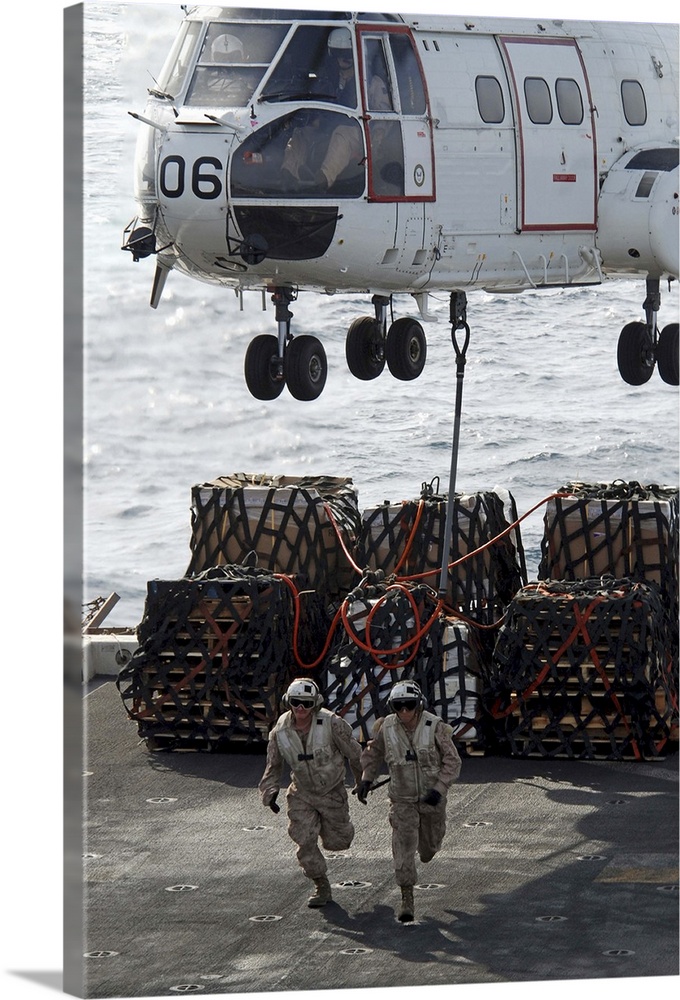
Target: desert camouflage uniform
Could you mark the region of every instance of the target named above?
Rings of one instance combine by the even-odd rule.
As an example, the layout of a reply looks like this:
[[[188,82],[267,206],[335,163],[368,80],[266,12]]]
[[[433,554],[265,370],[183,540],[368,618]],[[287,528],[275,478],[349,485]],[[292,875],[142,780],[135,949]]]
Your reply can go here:
[[[361,756],[363,781],[375,781],[385,760],[388,766],[390,781],[387,787],[390,800],[389,822],[392,828],[392,849],[397,885],[412,886],[416,883],[415,851],[424,862],[430,861],[441,847],[446,830],[447,789],[459,777],[461,760],[451,738],[452,728],[432,713],[423,710],[413,731],[409,732],[395,714],[376,722],[372,738]],[[421,799],[431,788],[440,793],[442,797],[436,806],[424,804]]]
[[[316,879],[326,874],[326,861],[318,846],[319,836],[325,850],[336,851],[347,849],[353,840],[354,827],[350,820],[347,791],[345,785],[345,759],[349,763],[356,782],[361,778],[360,758],[361,748],[347,722],[324,708],[314,713],[309,733],[301,735],[294,729],[291,711],[283,714],[270,734],[265,771],[258,787],[265,807],[279,790],[284,761],[289,765],[292,779],[286,793],[289,835],[297,845],[297,859],[307,878]]]

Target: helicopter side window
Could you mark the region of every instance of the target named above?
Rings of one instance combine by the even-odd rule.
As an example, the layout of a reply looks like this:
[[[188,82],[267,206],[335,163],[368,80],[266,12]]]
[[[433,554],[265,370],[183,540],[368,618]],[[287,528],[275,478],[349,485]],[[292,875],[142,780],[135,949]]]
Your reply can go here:
[[[645,95],[641,84],[636,80],[623,80],[621,84],[621,92],[624,114],[629,125],[645,125],[647,118],[647,111]]]
[[[269,101],[314,100],[354,108],[357,104],[357,96],[353,50],[351,36],[348,27],[332,28],[304,24],[297,29],[261,93],[261,99]]]
[[[558,78],[555,85],[558,112],[563,123],[568,124],[579,125],[583,122],[584,114],[583,102],[578,84],[574,79]]]
[[[481,75],[476,77],[475,83],[478,111],[481,118],[485,123],[501,123],[505,116],[505,110],[502,90],[499,82],[495,77]]]
[[[549,124],[552,120],[553,116],[552,101],[549,86],[543,78],[527,77],[524,81],[524,88],[527,110],[531,122],[535,124]]]
[[[289,25],[241,24],[211,23],[208,28],[185,102],[188,106],[241,107],[247,105],[269,66],[288,29]]]

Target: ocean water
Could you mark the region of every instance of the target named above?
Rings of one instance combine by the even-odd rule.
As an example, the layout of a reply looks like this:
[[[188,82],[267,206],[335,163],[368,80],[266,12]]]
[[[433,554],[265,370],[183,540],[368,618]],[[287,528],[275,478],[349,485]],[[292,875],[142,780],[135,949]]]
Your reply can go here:
[[[352,319],[372,312],[368,296],[302,294],[293,306],[293,331],[321,336],[328,354],[329,374],[324,392],[316,402],[298,402],[286,390],[272,403],[254,400],[244,384],[243,359],[249,340],[260,332],[276,333],[272,305],[263,313],[260,293],[246,293],[242,312],[236,295],[171,272],[158,310],[148,307],[154,267],[152,258],[136,263],[121,248],[124,228],[136,213],[131,183],[137,125],[127,111],[143,111],[147,88],[160,69],[181,18],[179,5],[85,4],[85,289],[84,312],[85,388],[84,492],[86,601],[116,592],[121,599],[105,623],[135,626],[142,616],[147,580],[182,577],[189,563],[191,486],[232,472],[350,476],[358,489],[360,508],[419,497],[421,484],[439,476],[442,491],[448,489],[456,382],[446,293],[430,302],[440,322],[427,324],[428,358],[422,377],[411,383],[398,382],[387,371],[375,382],[360,382],[349,375],[344,354],[344,336]],[[512,492],[521,515],[567,481],[634,480],[678,485],[678,389],[665,385],[656,373],[644,387],[629,387],[618,376],[615,347],[623,324],[643,318],[644,280],[609,281],[602,288],[535,291],[509,296],[475,292],[468,293],[469,349],[464,381],[456,489],[467,493],[500,486]],[[530,579],[536,576],[543,525],[541,507],[520,526]],[[678,292],[663,290],[660,325],[679,321]],[[395,297],[395,313],[414,315],[410,296]]]

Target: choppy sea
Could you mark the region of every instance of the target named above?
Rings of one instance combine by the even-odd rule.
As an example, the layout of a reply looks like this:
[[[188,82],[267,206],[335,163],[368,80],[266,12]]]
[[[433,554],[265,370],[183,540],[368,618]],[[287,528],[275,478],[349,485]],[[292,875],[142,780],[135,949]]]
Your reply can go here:
[[[182,577],[189,563],[191,486],[232,472],[350,476],[358,489],[360,510],[381,502],[418,498],[422,484],[439,476],[442,490],[448,488],[455,398],[455,358],[450,336],[447,295],[437,296],[431,306],[441,320],[426,326],[429,360],[417,382],[399,383],[386,372],[375,382],[359,382],[349,374],[344,354],[344,335],[353,318],[372,312],[367,296],[301,294],[294,307],[293,331],[321,336],[327,351],[330,375],[319,400],[302,404],[285,392],[270,404],[253,399],[244,384],[243,357],[252,336],[276,332],[271,304],[263,313],[260,293],[245,294],[243,312],[235,294],[171,273],[159,309],[149,308],[153,259],[137,262],[121,250],[124,229],[135,213],[132,185],[136,124],[127,111],[143,111],[147,88],[159,71],[181,18],[180,5],[85,4],[85,255],[84,341],[85,357],[85,600],[116,592],[121,599],[107,620],[108,625],[136,625],[142,616],[147,580]],[[472,291],[467,297],[471,337],[464,380],[456,489],[466,493],[500,487],[510,490],[521,514],[567,481],[631,481],[678,485],[678,391],[657,377],[638,389],[625,384],[617,374],[616,345],[621,326],[643,316],[644,280],[617,280],[595,289],[530,291],[513,297]],[[521,523],[530,580],[536,576],[543,525],[541,508]],[[678,291],[663,294],[660,325],[678,321]],[[413,314],[410,297],[395,299],[395,312]]]

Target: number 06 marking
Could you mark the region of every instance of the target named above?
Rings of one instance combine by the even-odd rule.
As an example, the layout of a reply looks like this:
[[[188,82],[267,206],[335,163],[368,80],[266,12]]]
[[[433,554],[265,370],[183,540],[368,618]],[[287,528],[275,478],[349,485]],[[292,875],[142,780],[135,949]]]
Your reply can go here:
[[[205,200],[217,199],[223,191],[223,184],[221,179],[217,174],[206,169],[222,170],[223,166],[220,160],[214,157],[204,156],[198,158],[193,164],[191,171],[191,191],[198,198]],[[168,198],[178,198],[184,196],[186,185],[186,162],[182,156],[173,154],[166,157],[161,161],[159,172],[159,179],[160,189],[163,195]]]

